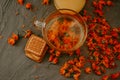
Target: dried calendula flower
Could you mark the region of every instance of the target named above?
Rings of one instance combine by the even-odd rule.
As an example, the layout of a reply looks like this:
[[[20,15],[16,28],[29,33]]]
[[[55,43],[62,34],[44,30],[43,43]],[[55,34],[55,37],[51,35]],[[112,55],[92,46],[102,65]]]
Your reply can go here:
[[[49,0],[43,0],[43,4],[46,5],[50,4],[49,3]]]
[[[11,38],[8,38],[8,42],[10,45],[14,45],[15,43],[15,39]]]
[[[66,70],[62,68],[60,70],[60,74],[63,75],[66,73]]]
[[[100,75],[98,76],[102,75],[101,71],[99,70],[97,70],[95,71],[96,75]]]
[[[75,52],[77,56],[80,56],[81,52],[79,47]]]
[[[74,72],[82,73],[81,72],[80,68],[76,67],[78,66],[73,65],[73,68]]]
[[[111,74],[111,78],[114,80],[118,79],[120,76],[120,72],[116,72],[116,73]]]
[[[88,67],[86,69],[85,67],[85,72],[89,74],[93,71],[90,69],[92,68]]]
[[[24,0],[17,0],[17,2],[21,5],[25,4],[24,3]]]
[[[56,56],[52,61],[53,64],[57,64],[58,62],[58,58]]]
[[[31,36],[32,32],[31,30],[26,30],[25,33],[24,38],[29,38]]]
[[[113,4],[113,2],[109,0],[107,2],[108,7],[109,6],[112,6]]]
[[[19,38],[18,34],[14,33],[12,33],[12,35],[9,39],[8,37],[8,42],[10,45],[14,45],[16,42],[16,40],[17,42]]]
[[[32,8],[32,4],[31,3],[27,3],[26,6],[27,9],[31,9]]]
[[[50,55],[48,62],[49,60],[49,62],[53,61],[53,60],[55,56],[54,55]]]
[[[80,74],[82,73],[77,73],[73,75],[74,79],[75,80],[79,80]]]
[[[120,60],[120,53],[117,57],[118,60]]]
[[[60,51],[56,51],[55,54],[58,58],[59,57],[61,53]]]
[[[104,75],[106,76],[103,76],[101,80],[108,80],[109,79],[109,75]]]
[[[17,34],[14,33],[13,32],[11,37],[16,41],[20,38],[19,37]]]
[[[67,72],[65,75],[66,78],[70,77],[70,72]]]

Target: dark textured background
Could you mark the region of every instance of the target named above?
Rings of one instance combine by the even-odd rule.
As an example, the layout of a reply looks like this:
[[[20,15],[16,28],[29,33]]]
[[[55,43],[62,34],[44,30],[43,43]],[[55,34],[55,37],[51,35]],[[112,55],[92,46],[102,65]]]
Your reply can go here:
[[[47,60],[49,55],[47,53],[42,63],[37,63],[27,58],[24,53],[24,47],[26,43],[27,39],[20,39],[18,43],[14,46],[11,46],[7,44],[7,38],[12,34],[10,33],[17,31],[15,30],[20,30],[22,25],[25,24],[26,27],[25,28],[32,29],[32,30],[35,34],[40,35],[40,32],[34,28],[31,22],[33,16],[37,16],[37,19],[44,18],[51,12],[55,10],[55,8],[52,0],[51,1],[50,5],[45,5],[47,6],[42,5],[42,0],[25,0],[25,4],[27,2],[31,2],[34,6],[38,8],[38,10],[34,12],[32,12],[29,10],[25,9],[25,6],[21,6],[17,4],[16,0],[0,0],[0,35],[4,36],[3,37],[3,39],[0,39],[0,80],[35,80],[34,76],[38,76],[40,78],[37,80],[74,80],[71,78],[65,78],[59,74],[59,69],[62,64],[68,59],[72,57],[63,56],[60,59],[60,60],[59,64],[55,65],[50,64]],[[120,26],[120,0],[113,0],[115,5],[114,7],[110,7],[109,10],[106,10],[105,8],[105,16],[112,27],[116,27]],[[83,73],[84,74],[81,74],[80,80],[100,80],[100,77],[102,76],[98,76],[93,73],[89,75],[87,75]],[[107,74],[113,73],[117,71],[120,71],[120,62],[117,62],[119,67],[114,70],[109,70],[108,69]],[[87,50],[85,46],[82,46],[82,54],[88,55],[86,53]],[[92,12],[92,8],[87,8],[92,4],[89,2],[85,7],[88,11]],[[16,11],[20,14],[17,16],[15,15]],[[25,17],[26,13],[28,15]],[[89,0],[91,1],[93,0]]]

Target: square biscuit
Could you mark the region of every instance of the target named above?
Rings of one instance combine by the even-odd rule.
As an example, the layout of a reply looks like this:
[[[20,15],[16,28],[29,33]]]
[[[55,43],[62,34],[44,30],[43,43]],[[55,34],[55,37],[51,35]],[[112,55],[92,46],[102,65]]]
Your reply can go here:
[[[46,45],[46,42],[41,38],[37,36],[33,35],[31,35],[31,36],[27,42],[26,46],[25,47],[25,55],[29,58],[37,62],[41,62],[48,48]]]
[[[29,58],[33,60],[33,61],[40,62],[42,61],[48,48],[47,46],[46,46],[43,52],[43,55],[41,57],[37,56],[32,53],[28,51],[25,51],[25,55]]]
[[[37,36],[33,35],[31,35],[31,36],[27,42],[25,49],[25,51],[29,51],[29,52],[34,54],[35,55],[40,57],[41,56],[42,56],[43,51],[46,45],[46,42],[41,38]]]
[[[26,53],[25,55],[29,58],[37,62],[41,62],[41,57],[39,57],[31,53],[27,52]]]

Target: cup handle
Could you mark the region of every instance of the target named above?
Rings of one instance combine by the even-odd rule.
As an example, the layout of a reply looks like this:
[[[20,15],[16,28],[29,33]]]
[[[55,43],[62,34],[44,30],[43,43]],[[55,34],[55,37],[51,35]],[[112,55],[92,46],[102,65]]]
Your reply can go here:
[[[46,23],[44,22],[42,22],[37,20],[35,21],[34,22],[35,27],[36,25],[39,29],[43,29],[41,28],[45,27]]]

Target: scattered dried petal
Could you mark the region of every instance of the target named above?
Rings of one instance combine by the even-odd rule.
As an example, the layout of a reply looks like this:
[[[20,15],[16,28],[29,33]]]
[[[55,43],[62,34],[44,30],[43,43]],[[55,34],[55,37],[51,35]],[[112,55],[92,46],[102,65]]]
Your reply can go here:
[[[58,62],[58,58],[56,56],[52,61],[53,64],[57,64]]]
[[[61,52],[60,51],[56,51],[55,55],[58,57],[60,56]]]
[[[53,61],[54,57],[54,55],[50,55],[48,62],[49,60],[49,62]]]
[[[2,37],[4,36],[0,35],[0,39],[4,38]]]
[[[21,27],[22,28],[26,27],[25,26],[24,23]]]
[[[32,31],[30,30],[26,30],[25,33],[24,38],[28,38],[32,35]]]
[[[15,12],[16,17],[18,14],[19,16],[19,12]]]

